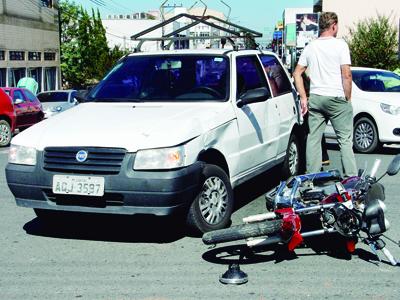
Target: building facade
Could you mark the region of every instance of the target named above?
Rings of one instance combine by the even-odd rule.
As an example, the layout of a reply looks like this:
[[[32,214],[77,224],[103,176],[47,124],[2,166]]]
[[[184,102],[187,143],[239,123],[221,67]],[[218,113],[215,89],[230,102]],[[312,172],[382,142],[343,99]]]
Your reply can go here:
[[[369,1],[361,0],[316,0],[314,3],[314,12],[328,11],[332,11],[337,13],[339,20],[339,30],[338,37],[343,37],[348,36],[350,28],[355,28],[355,26],[358,22],[370,18],[375,18],[378,14],[390,17],[393,23],[393,25],[399,29],[400,17],[400,0],[367,0]]]
[[[60,64],[60,47],[59,24],[59,18],[56,0],[0,0],[0,86],[16,86],[19,80],[26,76],[34,78],[38,83],[39,87],[37,91],[52,90],[60,88],[61,79]]]

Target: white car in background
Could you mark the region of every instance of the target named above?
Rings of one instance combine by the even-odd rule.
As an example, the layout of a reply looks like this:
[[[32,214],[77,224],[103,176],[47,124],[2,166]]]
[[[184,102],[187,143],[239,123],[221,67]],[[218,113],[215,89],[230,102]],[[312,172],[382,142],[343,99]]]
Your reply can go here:
[[[370,68],[352,67],[353,84],[352,93],[352,102],[354,114],[353,144],[356,151],[363,153],[369,153],[373,152],[383,144],[393,144],[400,143],[400,76],[392,72],[384,70]],[[335,132],[329,122],[324,135],[328,138],[336,138]]]
[[[68,109],[78,104],[77,100],[75,98],[78,92],[75,90],[55,90],[53,91],[48,91],[42,92],[37,95],[38,98],[42,104],[44,113],[44,117],[47,118],[55,114],[59,113]]]

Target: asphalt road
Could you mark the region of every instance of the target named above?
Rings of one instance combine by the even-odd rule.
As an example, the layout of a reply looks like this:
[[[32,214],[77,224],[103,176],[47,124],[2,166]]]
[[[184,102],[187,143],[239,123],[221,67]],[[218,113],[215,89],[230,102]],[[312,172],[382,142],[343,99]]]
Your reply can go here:
[[[283,256],[280,251],[270,251],[259,253],[244,262],[240,267],[249,275],[249,281],[246,285],[234,286],[220,284],[218,278],[226,270],[228,262],[236,262],[235,246],[231,245],[210,248],[202,244],[200,238],[184,236],[180,224],[167,219],[143,218],[95,218],[73,219],[58,225],[46,225],[38,220],[31,209],[17,207],[5,181],[4,170],[7,157],[7,149],[2,148],[0,155],[0,299],[209,299],[344,299],[400,299],[400,265],[394,267],[385,262],[378,263],[377,259],[365,245],[358,244],[356,253],[349,259],[319,254],[308,248],[297,249],[294,256]],[[234,224],[240,223],[241,217],[264,212],[264,193],[278,183],[277,169],[236,188],[235,193],[238,203],[233,219]],[[400,240],[400,174],[396,177],[385,177],[382,181],[386,188],[386,201],[389,211],[386,215],[393,225],[388,235],[396,241]],[[366,161],[371,167],[376,157],[382,159],[382,172],[395,154],[400,153],[400,148],[387,148],[376,155],[357,155],[358,167],[363,167]],[[335,146],[330,147],[331,167],[339,167],[339,154]],[[389,248],[400,260],[400,248],[390,243]]]

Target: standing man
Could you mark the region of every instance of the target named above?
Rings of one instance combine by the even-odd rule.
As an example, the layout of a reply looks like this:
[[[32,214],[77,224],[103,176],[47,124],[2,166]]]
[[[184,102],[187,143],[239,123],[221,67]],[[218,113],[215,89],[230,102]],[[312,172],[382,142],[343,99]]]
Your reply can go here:
[[[338,30],[338,18],[335,12],[323,12],[320,16],[319,23],[320,37],[307,45],[301,55],[293,75],[296,87],[300,95],[302,114],[309,112],[308,122],[310,131],[307,140],[306,158],[307,164],[307,173],[315,173],[321,170],[321,141],[326,125],[326,119],[330,120],[338,138],[341,154],[341,159],[344,176],[350,176],[358,174],[354,154],[352,149],[353,113],[351,102],[352,76],[350,68],[351,62],[349,48],[344,40],[336,38]],[[310,97],[307,99],[302,75],[307,68],[309,70],[310,84]]]

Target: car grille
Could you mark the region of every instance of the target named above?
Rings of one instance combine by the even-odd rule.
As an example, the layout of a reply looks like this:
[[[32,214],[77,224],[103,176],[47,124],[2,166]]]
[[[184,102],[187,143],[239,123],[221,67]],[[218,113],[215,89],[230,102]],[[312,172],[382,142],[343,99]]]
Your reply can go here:
[[[101,174],[118,174],[121,168],[123,159],[127,150],[118,148],[72,147],[47,147],[44,151],[44,169],[46,170],[69,173]],[[84,150],[88,152],[87,159],[83,162],[77,162],[76,155],[79,150]]]

